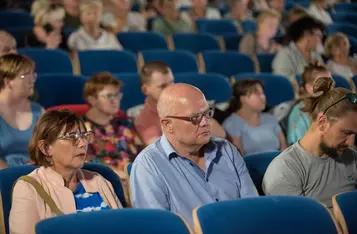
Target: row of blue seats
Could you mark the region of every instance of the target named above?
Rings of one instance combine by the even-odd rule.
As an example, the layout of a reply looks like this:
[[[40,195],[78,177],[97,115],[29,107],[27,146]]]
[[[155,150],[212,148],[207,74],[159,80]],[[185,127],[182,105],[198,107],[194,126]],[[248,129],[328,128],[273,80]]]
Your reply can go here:
[[[309,198],[297,197],[272,197],[251,198],[210,204],[199,208],[194,211],[195,233],[210,233],[214,234],[223,233],[227,234],[240,232],[244,234],[257,233],[301,233],[322,234],[337,233],[335,225],[327,210],[317,202]],[[182,230],[176,233],[190,233],[182,229],[185,225],[180,221],[181,228],[173,221],[174,214],[162,211],[133,209],[125,209],[121,211],[105,211],[68,215],[47,220],[38,225],[35,233],[74,233],[79,234],[84,233],[88,234],[101,232],[102,233],[116,233],[120,230],[126,233],[174,233],[178,230]],[[20,176],[30,173],[37,166],[28,165],[0,170],[0,197],[3,202],[0,206],[0,228],[0,233],[8,233],[8,219],[11,206],[11,195],[13,184]],[[357,229],[356,216],[357,192],[350,192],[334,196],[333,204],[336,209],[337,219],[341,225],[343,233],[356,233]],[[261,195],[261,184],[263,176],[270,162],[277,156],[280,152],[267,152],[244,157],[249,172]],[[122,204],[126,207],[130,206],[124,195],[123,188],[117,175],[109,168],[100,164],[86,163],[83,168],[99,173],[111,183]],[[241,222],[232,222],[233,219]],[[140,225],[133,225],[134,223],[140,223]],[[164,223],[164,226],[159,226]]]
[[[39,103],[46,108],[60,105],[73,104],[84,104],[83,95],[83,90],[87,77],[68,74],[50,74],[46,75],[39,75],[35,85]],[[175,75],[175,82],[180,83],[185,83],[193,85],[199,88],[205,95],[207,100],[217,103],[224,103],[230,100],[232,92],[229,80],[224,76],[214,73],[210,73],[202,74],[194,72],[192,73],[181,73]],[[247,79],[258,79],[263,81],[264,85],[264,89],[267,99],[267,104],[272,107],[284,102],[292,100],[295,98],[293,85],[285,77],[268,73],[241,73],[232,77],[236,80]],[[138,73],[118,73],[113,75],[124,83],[122,90],[124,95],[121,101],[121,109],[125,111],[132,107],[143,104],[145,99],[142,92]],[[341,87],[353,90],[348,81],[341,77],[333,75],[337,87]],[[297,76],[297,83],[299,82],[300,76]],[[357,82],[357,76],[352,80]],[[66,95],[63,95],[63,90],[66,90]]]
[[[136,60],[135,54],[129,51],[101,50],[79,51],[74,58],[75,70],[80,70],[80,74],[88,76],[98,72],[107,71],[114,73],[134,73],[138,72],[138,62],[140,67],[145,63],[155,61],[162,61],[168,64],[174,73],[191,72],[199,72],[197,71],[218,73],[228,77],[239,73],[256,72],[254,61],[249,56],[233,51],[222,52],[217,50],[203,52],[197,60],[196,55],[190,52],[182,50],[178,50],[172,51],[164,49],[152,50],[142,51]],[[36,65],[36,69],[39,74],[54,73],[73,73],[73,66],[69,54],[61,50],[50,50],[31,48],[26,49],[19,49],[18,52],[29,57],[35,61]],[[258,56],[258,59],[269,73],[271,70],[271,63],[275,54],[263,54]]]

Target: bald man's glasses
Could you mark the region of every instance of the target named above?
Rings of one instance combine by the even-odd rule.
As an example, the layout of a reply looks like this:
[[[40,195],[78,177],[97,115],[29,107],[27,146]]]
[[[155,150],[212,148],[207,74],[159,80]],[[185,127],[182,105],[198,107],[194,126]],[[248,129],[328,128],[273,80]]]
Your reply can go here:
[[[193,125],[197,125],[200,124],[204,116],[205,117],[208,119],[211,119],[213,117],[214,113],[214,109],[212,108],[211,108],[206,111],[202,113],[191,115],[190,117],[178,116],[166,116],[166,118],[171,118],[178,119],[191,122]]]

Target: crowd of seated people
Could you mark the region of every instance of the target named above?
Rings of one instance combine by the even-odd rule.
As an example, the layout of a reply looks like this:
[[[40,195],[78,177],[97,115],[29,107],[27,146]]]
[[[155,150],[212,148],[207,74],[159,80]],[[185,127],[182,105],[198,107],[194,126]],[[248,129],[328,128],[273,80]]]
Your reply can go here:
[[[110,183],[98,174],[81,169],[86,161],[109,166],[130,189],[133,207],[162,209],[179,213],[193,225],[192,210],[199,206],[219,201],[259,196],[245,164],[244,157],[268,151],[283,151],[270,165],[264,177],[263,190],[266,195],[293,195],[311,197],[331,207],[331,196],[356,189],[356,152],[352,149],[357,131],[355,94],[345,88],[334,88],[333,74],[341,75],[348,80],[357,73],[356,60],[349,55],[350,45],[347,35],[338,33],[326,37],[326,25],[333,23],[325,1],[315,0],[307,10],[297,7],[282,15],[285,0],[253,1],[253,9],[246,0],[221,1],[220,5],[230,6],[231,10],[224,14],[205,0],[191,0],[187,11],[181,11],[177,6],[187,4],[182,0],[154,0],[141,5],[140,12],[130,12],[131,6],[127,0],[113,0],[109,1],[91,0],[86,1],[68,0],[59,1],[35,0],[31,9],[35,25],[26,36],[26,46],[72,51],[93,50],[123,50],[116,34],[123,32],[151,30],[167,36],[178,32],[197,32],[196,19],[231,19],[237,28],[237,33],[243,33],[243,20],[255,20],[258,30],[243,35],[237,51],[254,58],[260,53],[276,53],[272,66],[273,73],[282,75],[293,83],[298,75],[302,75],[299,94],[287,116],[289,126],[285,134],[278,120],[267,112],[264,84],[260,80],[244,79],[231,84],[232,96],[227,109],[214,109],[199,89],[188,84],[175,84],[174,74],[166,63],[159,61],[146,63],[139,70],[141,89],[146,98],[136,115],[128,117],[120,108],[122,82],[111,73],[105,71],[89,76],[83,88],[84,99],[90,108],[81,118],[70,111],[51,110],[47,112],[38,104],[28,99],[34,95],[34,86],[37,76],[34,62],[30,58],[16,53],[16,40],[4,30],[0,32],[0,169],[28,164],[41,166],[27,176],[41,183],[57,207],[51,207],[28,181],[20,180],[14,186],[10,216],[10,233],[26,233],[41,220],[58,215],[109,209],[120,209],[122,206]],[[130,162],[134,165],[129,179],[125,168]],[[286,40],[278,40],[277,32],[284,34]],[[256,18],[253,12],[258,8],[261,12]],[[149,20],[156,16],[149,29]]]

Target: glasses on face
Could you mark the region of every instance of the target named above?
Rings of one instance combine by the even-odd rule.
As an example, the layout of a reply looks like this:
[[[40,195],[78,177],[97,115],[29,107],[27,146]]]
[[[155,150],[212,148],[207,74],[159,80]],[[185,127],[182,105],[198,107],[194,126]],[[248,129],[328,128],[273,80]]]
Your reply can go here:
[[[27,73],[20,75],[20,78],[24,80],[29,80],[31,78],[34,80],[38,79],[37,78],[37,73]]]
[[[342,101],[346,99],[352,104],[357,104],[357,94],[353,93],[349,93],[347,94],[340,99],[334,103],[327,107],[323,113],[325,115],[326,113],[329,109],[337,104]]]
[[[194,125],[198,125],[202,121],[203,117],[207,117],[205,118],[210,119],[212,118],[214,114],[214,110],[213,108],[209,108],[208,110],[202,113],[191,115],[190,117],[178,116],[166,116],[166,118],[171,118],[178,119],[191,122]]]
[[[80,139],[84,139],[87,143],[91,143],[93,134],[92,132],[84,132],[82,133],[78,132],[74,132],[76,133],[71,133],[61,136],[60,135],[57,139],[63,140],[67,140],[72,142],[73,145],[78,145],[80,141]]]
[[[123,93],[119,92],[115,93],[111,93],[100,95],[103,97],[108,100],[121,100],[123,96]]]

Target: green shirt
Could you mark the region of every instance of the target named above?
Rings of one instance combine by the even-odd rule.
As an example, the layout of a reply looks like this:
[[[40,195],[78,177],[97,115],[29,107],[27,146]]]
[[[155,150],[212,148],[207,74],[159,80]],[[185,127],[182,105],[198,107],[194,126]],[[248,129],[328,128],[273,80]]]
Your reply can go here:
[[[159,18],[154,21],[153,26],[153,31],[156,32],[161,33],[165,35],[169,35],[175,33],[190,32],[194,32],[193,27],[191,23],[187,21],[180,17],[178,21],[174,22],[170,22],[163,18]]]

